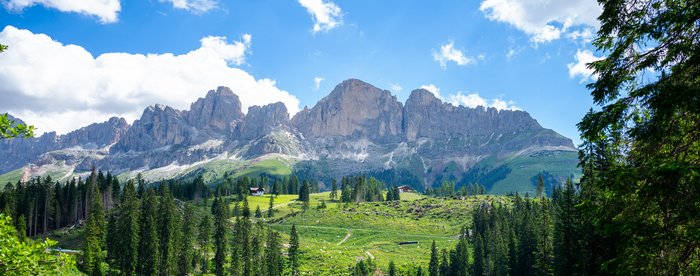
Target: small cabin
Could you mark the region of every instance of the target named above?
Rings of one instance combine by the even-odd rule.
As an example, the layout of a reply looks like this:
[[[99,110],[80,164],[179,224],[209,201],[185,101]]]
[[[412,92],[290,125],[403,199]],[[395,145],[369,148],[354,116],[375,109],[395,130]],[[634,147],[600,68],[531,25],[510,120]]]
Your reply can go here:
[[[410,186],[404,185],[402,186],[397,187],[397,189],[398,189],[400,193],[410,192],[414,192],[414,191]]]
[[[264,188],[260,188],[252,187],[250,189],[250,195],[255,196],[263,196],[265,191]]]

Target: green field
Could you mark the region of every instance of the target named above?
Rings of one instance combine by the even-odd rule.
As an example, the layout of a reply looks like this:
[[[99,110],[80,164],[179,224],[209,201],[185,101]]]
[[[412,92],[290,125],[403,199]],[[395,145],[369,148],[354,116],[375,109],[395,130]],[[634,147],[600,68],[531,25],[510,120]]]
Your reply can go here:
[[[286,239],[292,225],[296,225],[300,236],[302,252],[302,272],[313,275],[341,275],[348,274],[359,259],[372,258],[382,270],[387,268],[390,261],[394,261],[399,267],[420,265],[427,267],[430,254],[430,245],[434,239],[438,248],[452,249],[456,243],[460,228],[471,221],[471,211],[482,202],[510,204],[509,198],[495,196],[475,196],[462,199],[446,199],[428,198],[422,195],[413,193],[402,194],[403,200],[396,202],[372,202],[344,204],[328,200],[329,192],[312,194],[308,211],[302,212],[302,203],[295,201],[280,207],[269,225],[273,228],[283,233]],[[325,200],[327,208],[318,209],[321,200]],[[397,245],[408,241],[419,242],[411,245]],[[258,202],[252,197],[248,197],[250,202]]]

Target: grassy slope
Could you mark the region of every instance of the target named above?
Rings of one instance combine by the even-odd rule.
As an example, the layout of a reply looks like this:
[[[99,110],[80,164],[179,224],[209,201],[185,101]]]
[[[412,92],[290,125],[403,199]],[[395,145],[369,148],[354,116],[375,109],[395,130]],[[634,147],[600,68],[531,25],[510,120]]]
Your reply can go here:
[[[469,197],[461,200],[427,198],[417,194],[403,194],[404,200],[397,202],[376,202],[344,205],[326,200],[327,209],[315,209],[321,199],[328,200],[328,192],[311,195],[310,209],[302,214],[300,203],[296,202],[280,208],[282,214],[292,213],[291,209],[297,213],[282,219],[275,219],[271,227],[287,234],[292,224],[296,225],[299,231],[303,256],[302,271],[317,275],[336,275],[347,274],[358,259],[373,256],[380,268],[386,269],[390,261],[394,261],[398,266],[419,265],[427,266],[431,241],[435,240],[438,247],[450,249],[454,247],[460,228],[471,221],[471,211],[482,201],[509,203],[504,197],[488,196]],[[418,241],[413,245],[397,245],[403,241]],[[280,218],[280,214],[276,214],[274,218]],[[353,233],[346,239],[349,233]]]
[[[291,165],[287,162],[280,159],[275,158],[273,159],[268,159],[260,161],[249,166],[236,173],[234,176],[236,177],[245,176],[258,176],[262,173],[266,173],[272,175],[276,175],[280,176],[284,175],[288,175],[292,173]]]
[[[499,163],[509,166],[512,170],[510,174],[504,179],[495,183],[489,193],[494,194],[505,194],[509,192],[517,191],[522,194],[529,192],[532,196],[536,191],[536,187],[530,183],[530,178],[545,170],[555,175],[563,177],[567,177],[573,174],[575,178],[580,177],[581,173],[579,168],[577,168],[578,158],[577,152],[571,152],[557,151],[550,155],[523,155],[505,160]]]
[[[0,188],[4,188],[4,187],[8,182],[13,184],[13,185],[19,180],[20,180],[23,174],[23,169],[21,168],[6,173],[1,175],[0,176]]]

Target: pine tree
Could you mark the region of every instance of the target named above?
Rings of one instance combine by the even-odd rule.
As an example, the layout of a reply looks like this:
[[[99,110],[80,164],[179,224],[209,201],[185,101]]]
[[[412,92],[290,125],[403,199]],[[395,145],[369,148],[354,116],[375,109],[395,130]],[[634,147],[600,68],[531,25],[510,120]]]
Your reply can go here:
[[[211,220],[209,215],[204,215],[199,225],[198,230],[199,256],[199,263],[200,269],[203,274],[207,274],[209,267],[209,253],[211,249],[210,237],[211,235]]]
[[[197,236],[196,229],[197,231],[197,221],[194,216],[195,208],[192,204],[186,203],[182,226],[182,236],[180,244],[178,265],[179,274],[190,274],[193,270],[192,266],[195,259],[195,239]]]
[[[537,183],[537,197],[541,197],[543,196],[544,188],[544,180],[542,174],[538,174]]]
[[[265,251],[265,271],[264,275],[269,276],[278,276],[282,275],[283,269],[283,262],[281,248],[280,239],[278,234],[270,229],[268,229],[267,236]]]
[[[140,235],[138,255],[138,274],[143,275],[157,275],[160,270],[160,244],[158,232],[158,199],[154,190],[150,189],[144,192],[144,198],[141,205],[140,220]]]
[[[177,270],[177,250],[179,242],[180,214],[169,190],[168,184],[162,183],[160,188],[161,190],[161,196],[159,212],[159,237],[161,258],[160,273],[164,275],[169,275],[176,274]]]
[[[288,254],[290,270],[292,276],[295,276],[299,274],[299,262],[298,258],[299,250],[299,239],[295,225],[293,224],[291,229],[290,236],[290,246],[288,250]]]
[[[428,271],[429,275],[430,276],[438,276],[439,270],[439,264],[438,253],[435,242],[433,239],[431,247],[431,252]]]
[[[337,197],[337,192],[338,188],[337,184],[336,179],[332,179],[332,182],[330,196],[330,200],[335,200]]]
[[[269,218],[273,217],[274,213],[274,196],[270,194],[269,207],[267,211],[267,217]]]
[[[240,225],[236,228],[240,228],[240,235],[238,236],[236,241],[241,250],[239,258],[243,261],[242,272],[242,276],[248,276],[252,275],[252,261],[251,257],[252,253],[251,242],[251,227],[250,220],[251,214],[248,201],[245,198],[244,200],[242,212],[242,216],[240,219]]]
[[[214,203],[212,207],[214,211],[213,214],[215,219],[214,223],[215,227],[214,236],[214,241],[216,249],[214,263],[215,261],[215,275],[224,275],[225,273],[226,260],[227,248],[227,230],[228,207],[221,198],[217,198]]]
[[[117,256],[117,266],[121,272],[127,275],[134,275],[137,271],[137,267],[140,235],[139,222],[140,211],[139,210],[139,204],[133,180],[129,180],[125,185],[123,195],[121,199],[121,205],[118,210],[119,216],[117,223],[119,250]]]
[[[439,269],[439,275],[444,276],[448,276],[450,272],[450,264],[448,258],[448,254],[446,249],[442,249],[441,252],[441,259]]]
[[[96,275],[101,275],[105,273],[102,270],[102,262],[104,261],[103,246],[105,243],[105,226],[105,216],[102,204],[102,195],[101,197],[94,166],[93,168],[90,183],[89,203],[90,207],[88,213],[88,217],[85,228],[85,247],[83,251],[83,269],[87,274]]]
[[[579,262],[584,258],[580,255],[583,250],[579,237],[583,236],[580,232],[578,210],[575,208],[578,203],[576,192],[571,179],[567,179],[563,190],[558,190],[555,197],[554,226],[553,233],[554,267],[556,275],[571,275],[581,271],[582,267]]]
[[[388,276],[395,276],[397,275],[397,271],[395,263],[394,264],[393,260],[391,261],[390,261],[388,269]]]

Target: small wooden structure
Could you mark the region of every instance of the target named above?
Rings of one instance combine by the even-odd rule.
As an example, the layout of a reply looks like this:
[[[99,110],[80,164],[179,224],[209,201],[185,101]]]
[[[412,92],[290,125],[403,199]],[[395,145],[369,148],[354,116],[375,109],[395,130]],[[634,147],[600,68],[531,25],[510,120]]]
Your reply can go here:
[[[398,189],[400,193],[410,192],[414,192],[414,191],[411,187],[406,185],[403,185],[396,188]]]
[[[250,195],[255,196],[263,196],[265,191],[265,189],[263,188],[251,187],[250,190]]]

